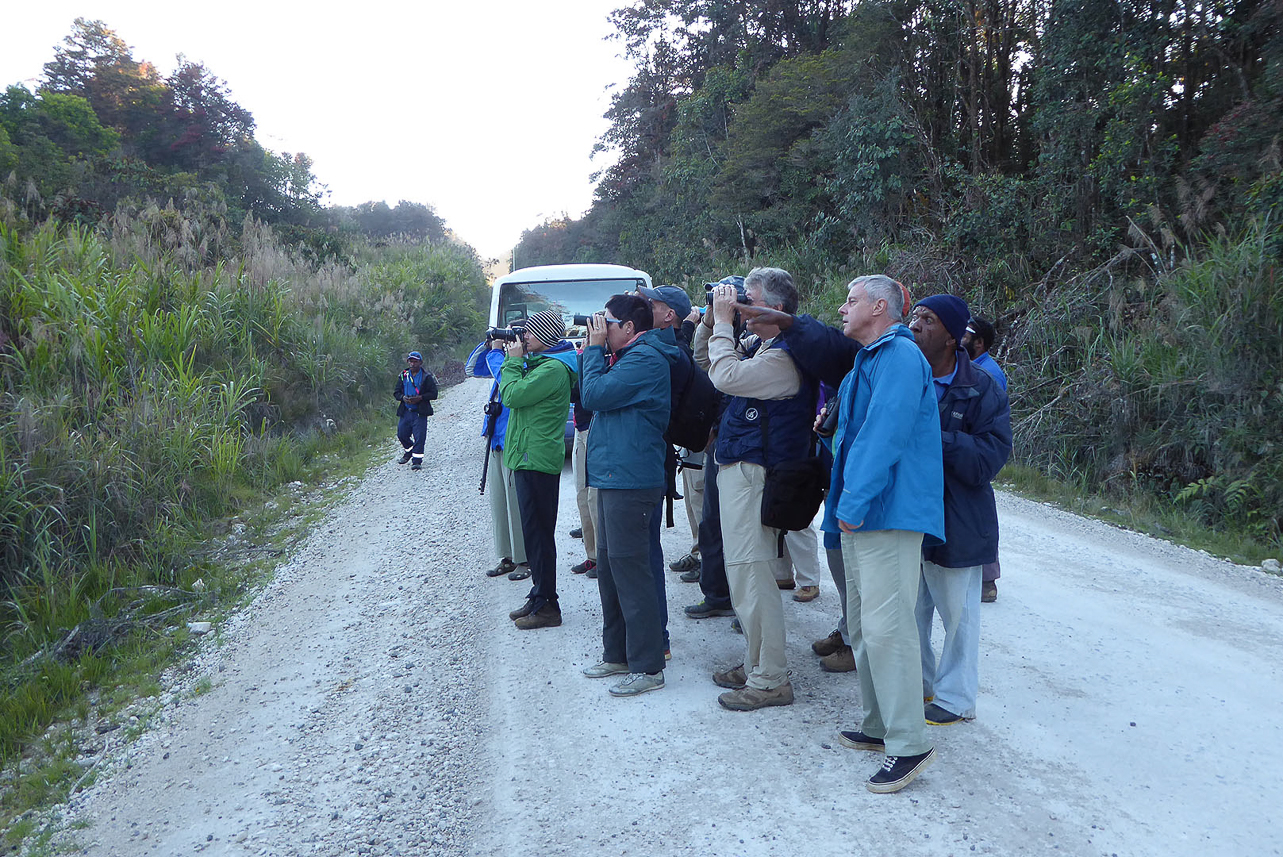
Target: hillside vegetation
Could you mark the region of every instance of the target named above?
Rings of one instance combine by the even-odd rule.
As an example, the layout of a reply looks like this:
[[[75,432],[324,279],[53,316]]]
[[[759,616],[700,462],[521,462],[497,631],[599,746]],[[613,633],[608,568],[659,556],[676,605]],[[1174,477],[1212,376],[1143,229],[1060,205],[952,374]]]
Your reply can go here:
[[[35,91],[15,85],[0,93],[0,683],[0,829],[15,816],[70,787],[83,772],[69,762],[77,750],[40,737],[60,717],[86,717],[93,705],[111,706],[117,684],[143,689],[186,634],[185,620],[216,613],[241,597],[266,559],[228,556],[214,536],[250,527],[261,556],[273,554],[267,529],[304,512],[269,500],[292,484],[311,484],[363,460],[374,419],[383,438],[390,432],[392,382],[408,350],[419,349],[436,370],[481,336],[489,293],[476,252],[455,240],[429,206],[407,202],[323,209],[307,156],[269,153],[254,140],[252,115],[231,100],[225,85],[201,66],[181,61],[175,74],[163,79],[100,22],[78,20]]]
[[[858,274],[886,271],[917,294],[955,292],[999,328],[998,356],[1012,381],[1016,459],[1089,492],[1121,493],[1193,514],[1214,528],[1255,541],[1240,557],[1282,548],[1283,505],[1283,286],[1278,275],[1283,243],[1283,6],[1262,0],[1190,3],[1179,0],[792,0],[728,4],[706,0],[640,0],[613,13],[619,43],[635,63],[635,74],[615,95],[601,148],[617,157],[600,175],[595,202],[584,218],[551,220],[525,233],[516,253],[524,264],[618,260],[699,292],[699,283],[756,265],[780,265],[795,274],[809,310],[833,322],[845,283]]]

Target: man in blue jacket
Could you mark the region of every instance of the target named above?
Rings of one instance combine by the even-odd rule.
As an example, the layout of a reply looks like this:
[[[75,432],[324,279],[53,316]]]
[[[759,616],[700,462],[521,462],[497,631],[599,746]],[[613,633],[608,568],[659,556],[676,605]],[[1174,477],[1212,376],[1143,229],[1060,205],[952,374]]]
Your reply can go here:
[[[953,295],[933,295],[916,303],[908,326],[930,366],[938,408],[943,458],[945,543],[925,542],[916,614],[922,659],[923,695],[930,700],[924,709],[927,723],[942,726],[974,718],[978,685],[979,613],[983,565],[996,559],[998,536],[996,505],[991,483],[1010,455],[1012,444],[1008,398],[993,377],[973,364],[961,346],[970,316],[966,302]],[[934,613],[939,612],[945,631],[942,653],[937,663],[931,643]]]
[[[660,608],[650,557],[650,520],[657,513],[664,492],[667,445],[663,439],[670,412],[669,365],[680,357],[677,348],[654,331],[652,311],[646,300],[638,295],[615,295],[606,303],[605,312],[590,317],[588,340],[581,356],[581,403],[594,414],[589,429],[585,472],[588,485],[598,490],[597,577],[603,613],[603,660],[583,671],[589,678],[625,677],[608,690],[615,697],[630,697],[664,687],[664,639]]]

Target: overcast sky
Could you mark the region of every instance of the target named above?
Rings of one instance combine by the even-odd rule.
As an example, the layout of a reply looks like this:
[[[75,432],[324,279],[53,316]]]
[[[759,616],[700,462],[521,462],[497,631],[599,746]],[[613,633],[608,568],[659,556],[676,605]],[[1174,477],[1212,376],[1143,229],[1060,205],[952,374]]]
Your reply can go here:
[[[77,16],[101,20],[133,48],[133,58],[152,62],[163,75],[172,71],[179,52],[228,82],[233,99],[255,116],[259,143],[277,152],[307,152],[332,204],[408,200],[428,204],[485,257],[505,255],[526,229],[562,212],[578,217],[591,203],[590,175],[607,163],[590,157],[594,142],[605,129],[609,95],[630,76],[617,42],[607,42],[607,14],[624,0],[559,0],[544,4],[528,0],[368,2],[335,7],[257,0],[226,0],[218,4],[187,4],[146,0],[41,0],[6,9],[4,49],[0,51],[0,87],[24,81],[32,89]]]

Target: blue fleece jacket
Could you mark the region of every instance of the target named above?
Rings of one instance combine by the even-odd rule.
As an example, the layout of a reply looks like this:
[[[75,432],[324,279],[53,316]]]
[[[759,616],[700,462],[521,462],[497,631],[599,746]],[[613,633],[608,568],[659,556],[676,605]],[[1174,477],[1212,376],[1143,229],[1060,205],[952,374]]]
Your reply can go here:
[[[875,341],[857,351],[852,369],[843,380],[838,394],[839,422],[831,443],[834,461],[822,530],[828,533],[840,533],[839,520],[856,527],[858,532],[896,529],[917,532],[944,541],[943,495],[944,491],[939,413],[930,368],[907,327],[897,323]]]

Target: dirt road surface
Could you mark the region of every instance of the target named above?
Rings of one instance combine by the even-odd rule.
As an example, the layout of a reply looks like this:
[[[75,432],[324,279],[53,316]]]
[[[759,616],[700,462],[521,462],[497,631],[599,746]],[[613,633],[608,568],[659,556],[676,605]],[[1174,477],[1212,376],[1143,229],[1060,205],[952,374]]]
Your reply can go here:
[[[245,612],[224,623],[188,672],[176,672],[140,740],[101,763],[102,777],[65,807],[59,850],[90,855],[972,855],[1269,855],[1283,849],[1283,580],[1010,496],[1000,496],[1003,575],[998,602],[983,606],[980,716],[970,724],[931,728],[940,758],[917,782],[895,796],[872,795],[862,785],[882,757],[838,746],[834,731],[859,726],[858,690],[853,675],[824,674],[808,645],[834,628],[839,603],[830,579],[809,605],[784,598],[795,705],[746,714],[720,710],[710,672],[742,661],[742,641],[725,618],[693,622],[680,609],[699,600],[698,588],[667,574],[673,657],[663,691],[617,700],[579,671],[600,658],[600,608],[594,580],[558,572],[565,624],[559,629],[518,632],[505,615],[523,601],[528,585],[482,575],[493,563],[486,501],[477,494],[482,444],[476,435],[487,383],[472,380],[445,392],[430,426],[427,466],[421,474],[389,462],[374,468]],[[578,522],[568,467],[559,500],[559,569],[581,560],[582,545],[564,534]],[[667,561],[685,553],[690,540],[679,503],[678,527],[663,533]]]

